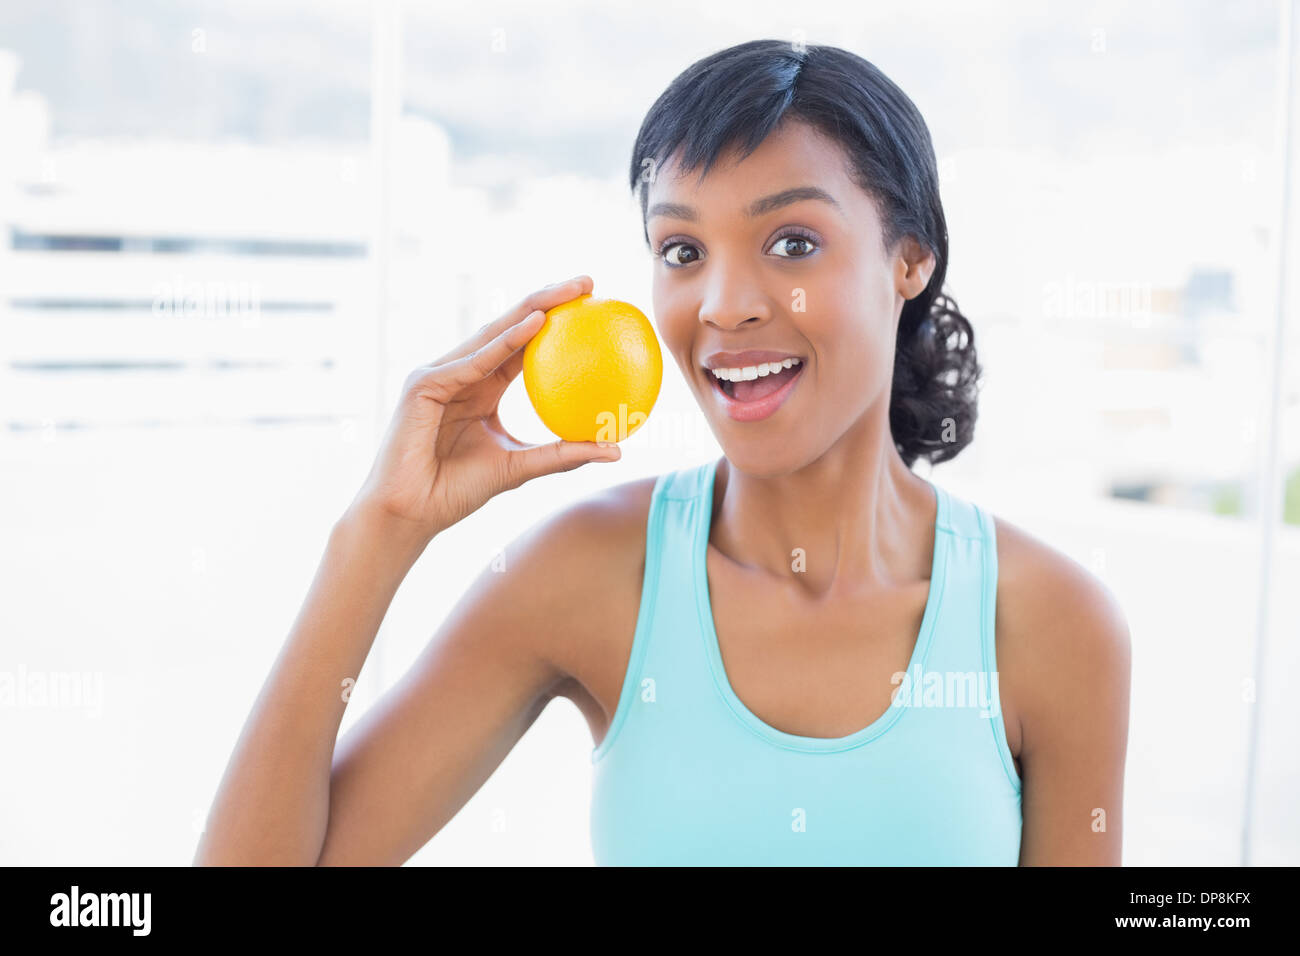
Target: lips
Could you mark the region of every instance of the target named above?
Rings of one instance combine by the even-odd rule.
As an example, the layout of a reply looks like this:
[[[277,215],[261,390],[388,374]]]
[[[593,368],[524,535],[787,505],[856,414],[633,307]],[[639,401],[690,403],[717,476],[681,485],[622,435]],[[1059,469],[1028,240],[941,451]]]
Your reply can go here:
[[[738,352],[719,351],[708,355],[703,361],[703,366],[708,369],[729,368],[741,368],[775,362],[780,362],[787,358],[801,358],[794,351],[762,350],[752,349]]]
[[[706,373],[712,384],[712,392],[728,416],[737,422],[755,422],[769,417],[786,402],[797,386],[803,375],[806,364],[802,363],[757,379],[734,382],[719,380],[711,372]]]

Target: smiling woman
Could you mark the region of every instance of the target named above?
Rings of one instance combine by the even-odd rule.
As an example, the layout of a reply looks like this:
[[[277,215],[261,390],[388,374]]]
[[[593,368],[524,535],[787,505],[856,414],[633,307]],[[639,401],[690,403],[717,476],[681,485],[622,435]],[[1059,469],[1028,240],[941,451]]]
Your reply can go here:
[[[1119,809],[1127,712],[1127,633],[1118,612],[1084,571],[992,515],[910,472],[913,462],[950,460],[973,439],[979,371],[971,325],[943,290],[949,247],[934,154],[925,122],[903,92],[867,61],[843,50],[766,40],[742,44],[701,60],[677,77],[649,110],[635,144],[630,171],[653,254],[655,314],[663,339],[694,390],[726,457],[658,479],[645,506],[645,572],[636,628],[618,696],[603,695],[604,735],[594,752],[593,845],[597,862],[618,864],[989,865],[1119,862]],[[991,702],[926,696],[924,710],[891,691],[913,670],[941,689],[973,682],[994,688]],[[1053,601],[1089,606],[1072,627],[1047,626]],[[1062,657],[1086,663],[1086,697]],[[1103,728],[1096,739],[1083,738],[1071,725]]]
[[[894,360],[889,408],[891,434],[905,465],[924,458],[933,464],[953,458],[973,439],[979,374],[972,327],[943,289],[948,261],[948,238],[933,147],[925,123],[905,94],[873,65],[852,53],[832,47],[812,47],[802,52],[779,40],[744,43],[703,59],[678,76],[648,112],[634,146],[630,177],[642,205],[646,241],[667,270],[690,269],[705,259],[700,208],[666,195],[663,184],[698,170],[696,192],[717,163],[738,164],[766,145],[766,153],[785,152],[782,173],[792,185],[753,199],[738,213],[728,207],[735,195],[712,187],[704,195],[714,199],[715,221],[732,215],[737,231],[760,242],[785,271],[774,273],[793,312],[806,312],[810,294],[802,260],[828,255],[835,261],[822,274],[837,266],[849,272],[835,277],[850,280],[837,297],[856,291],[857,264],[880,254],[861,246],[874,238],[884,253],[905,241],[912,256],[929,254],[929,280],[902,304],[892,349]],[[798,219],[767,235],[774,216]],[[698,229],[695,238],[673,231],[681,223]],[[820,233],[809,225],[824,220],[830,227]]]
[[[368,478],[333,530],[313,588],[236,746],[195,858],[200,862],[402,863],[456,815],[554,698],[570,698],[588,721],[593,743],[592,847],[597,864],[979,864],[1118,863],[1128,695],[1128,632],[1106,591],[1080,567],[910,469],[915,460],[946,461],[972,440],[978,370],[970,325],[942,293],[948,246],[930,136],[911,102],[871,64],[842,50],[760,41],[722,51],[685,71],[651,109],[635,145],[632,186],[641,191],[658,329],[726,454],[719,460],[611,488],[545,519],[509,544],[510,560],[483,570],[402,680],[335,746],[345,702],[336,688],[359,672],[395,591],[429,542],[497,496],[529,480],[620,456],[589,442],[520,443],[503,427],[496,409],[549,311],[593,292],[589,275],[537,291],[438,361],[413,370]],[[922,695],[893,693],[912,674],[925,685]],[[992,688],[971,698],[946,694],[952,685]]]

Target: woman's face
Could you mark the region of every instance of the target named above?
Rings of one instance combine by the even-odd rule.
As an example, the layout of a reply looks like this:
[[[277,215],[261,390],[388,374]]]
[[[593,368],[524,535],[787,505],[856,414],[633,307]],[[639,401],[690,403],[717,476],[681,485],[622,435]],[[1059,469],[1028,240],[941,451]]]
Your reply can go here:
[[[653,252],[653,302],[659,333],[689,382],[727,458],[740,470],[759,475],[785,473],[819,457],[868,413],[879,413],[886,428],[897,323],[903,301],[923,290],[934,264],[931,256],[918,257],[916,243],[904,240],[892,253],[883,248],[882,224],[873,200],[853,182],[841,147],[804,123],[783,123],[740,164],[724,156],[701,182],[696,171],[682,177],[671,158],[648,185],[647,228]],[[760,366],[765,358],[781,362],[781,370],[731,387],[736,397],[728,397],[710,368]],[[753,349],[771,356],[715,356],[719,352],[742,353]],[[799,359],[799,364],[785,368],[786,357]],[[774,395],[755,397],[778,386]]]

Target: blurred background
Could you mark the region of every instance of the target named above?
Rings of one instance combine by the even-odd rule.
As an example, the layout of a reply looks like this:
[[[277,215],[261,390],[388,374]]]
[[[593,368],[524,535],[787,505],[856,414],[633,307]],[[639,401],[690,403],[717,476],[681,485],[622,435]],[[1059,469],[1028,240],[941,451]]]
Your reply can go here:
[[[363,479],[407,371],[445,352],[534,288],[583,272],[597,291],[650,308],[651,261],[625,175],[640,119],[670,79],[703,54],[764,36],[848,48],[877,64],[917,102],[935,141],[951,238],[949,289],[973,323],[985,375],[976,440],[956,461],[919,471],[1076,558],[1115,591],[1132,627],[1133,687],[1124,820],[1125,864],[1300,864],[1300,704],[1286,689],[1300,674],[1300,328],[1295,312],[1294,189],[1288,189],[1289,2],[906,3],[659,2],[651,8],[581,2],[451,4],[280,0],[48,0],[0,5],[0,764],[0,863],[188,865],[237,734],[305,595],[331,527]],[[604,486],[699,463],[721,452],[672,363],[655,414],[625,443],[622,461],[538,480],[497,499],[435,541],[400,590],[351,701],[342,732],[406,669],[467,585],[525,527]],[[553,703],[488,782],[411,864],[589,864],[590,732],[575,707]],[[502,402],[502,420],[522,440],[549,441],[518,380]]]

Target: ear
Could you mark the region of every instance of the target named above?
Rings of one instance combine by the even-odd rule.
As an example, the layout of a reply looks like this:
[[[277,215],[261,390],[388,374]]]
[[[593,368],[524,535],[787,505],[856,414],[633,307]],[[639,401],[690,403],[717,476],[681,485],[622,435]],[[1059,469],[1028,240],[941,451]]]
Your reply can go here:
[[[894,265],[894,273],[896,292],[907,301],[913,299],[925,289],[936,266],[935,257],[931,251],[911,236],[905,236],[898,243]]]

